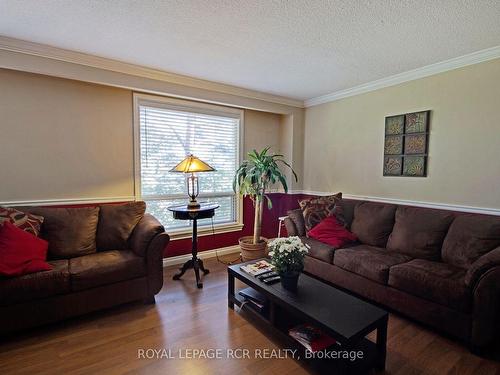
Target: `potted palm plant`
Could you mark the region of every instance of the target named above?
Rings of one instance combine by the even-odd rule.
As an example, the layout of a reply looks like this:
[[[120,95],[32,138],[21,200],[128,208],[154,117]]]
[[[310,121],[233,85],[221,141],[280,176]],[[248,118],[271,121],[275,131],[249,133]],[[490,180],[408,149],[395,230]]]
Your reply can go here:
[[[269,187],[277,184],[282,186],[285,192],[288,192],[288,187],[286,179],[279,166],[285,166],[291,170],[296,181],[297,181],[297,175],[290,165],[283,159],[283,155],[277,154],[268,154],[270,147],[268,147],[259,152],[254,150],[248,153],[247,160],[244,160],[236,171],[233,183],[233,190],[242,196],[249,196],[252,200],[255,208],[254,217],[254,229],[253,236],[245,236],[239,239],[242,257],[244,261],[261,258],[265,255],[267,244],[267,239],[261,237],[262,223],[262,217],[264,206],[264,200],[266,200],[268,208],[272,209],[272,204],[271,200],[267,194]]]

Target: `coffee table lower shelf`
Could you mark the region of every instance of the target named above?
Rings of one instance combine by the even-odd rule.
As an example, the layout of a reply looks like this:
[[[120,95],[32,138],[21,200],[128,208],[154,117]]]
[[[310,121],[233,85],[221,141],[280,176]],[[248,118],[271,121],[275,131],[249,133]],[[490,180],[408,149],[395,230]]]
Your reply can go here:
[[[296,353],[294,359],[305,364],[316,373],[323,374],[361,374],[368,373],[376,367],[378,354],[377,347],[375,343],[365,338],[359,341],[354,348],[348,349],[336,344],[322,351],[322,353],[333,351],[363,351],[363,358],[352,361],[348,359],[328,358],[324,358],[324,354],[316,354],[315,358],[310,355],[306,357],[306,348],[288,334],[288,329],[296,325],[303,323],[300,319],[291,315],[272,302],[270,301],[268,310],[262,313],[253,308],[249,303],[244,303],[245,299],[236,291],[234,295],[228,295],[228,302],[230,307],[238,306],[240,310],[254,318],[255,322],[274,336],[282,343],[284,343],[285,349],[291,349]]]

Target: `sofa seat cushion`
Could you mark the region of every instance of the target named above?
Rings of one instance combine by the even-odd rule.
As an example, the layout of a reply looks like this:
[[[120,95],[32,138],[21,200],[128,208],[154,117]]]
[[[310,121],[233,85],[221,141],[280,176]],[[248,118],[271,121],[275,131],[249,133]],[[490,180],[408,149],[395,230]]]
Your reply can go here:
[[[411,294],[434,302],[463,312],[469,311],[471,298],[469,291],[464,282],[465,270],[452,265],[440,262],[436,262],[420,259],[415,259],[409,262],[391,267],[389,274],[389,279],[388,284],[393,287]]]
[[[447,232],[454,218],[454,214],[449,211],[415,207],[399,206],[396,212],[396,219],[394,227],[387,244],[387,249],[409,255],[413,258],[432,260],[436,261],[441,259],[441,248]]]
[[[136,255],[130,250],[111,250],[87,255],[80,257],[69,259],[69,270],[71,278],[71,287],[73,291],[88,289],[99,286],[118,282],[139,277],[146,275],[146,266],[144,258]]]
[[[68,260],[55,260],[47,262],[51,265],[52,269],[48,271],[43,271],[12,278],[0,278],[0,305],[5,305],[49,297],[54,295],[63,294],[70,292],[70,279],[68,267]]]
[[[319,241],[312,238],[304,237],[300,237],[303,243],[309,246],[308,253],[307,255],[317,259],[332,264],[333,255],[335,250],[334,247]]]
[[[368,202],[363,202],[355,206],[354,211],[354,217],[351,226],[351,230],[357,237],[361,243],[378,247],[385,247],[390,234],[394,225],[396,206],[391,204]]]
[[[360,245],[351,248],[339,249],[335,252],[333,262],[337,266],[341,268],[372,280],[381,284],[387,284],[390,267],[402,263],[407,262],[412,259],[406,255],[388,252],[386,249],[365,245]]]

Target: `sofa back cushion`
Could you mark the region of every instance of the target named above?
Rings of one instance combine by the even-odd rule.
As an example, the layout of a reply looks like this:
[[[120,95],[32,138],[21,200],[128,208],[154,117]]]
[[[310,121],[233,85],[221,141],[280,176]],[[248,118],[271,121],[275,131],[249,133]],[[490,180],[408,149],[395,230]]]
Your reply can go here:
[[[356,206],[360,204],[365,201],[351,199],[347,199],[343,198],[340,204],[342,208],[342,212],[344,219],[346,228],[351,228],[354,217],[354,210]]]
[[[371,202],[362,202],[354,207],[354,217],[351,226],[351,232],[355,234],[361,243],[379,247],[385,247],[389,236],[394,226],[394,218],[396,209],[395,205]]]
[[[299,205],[302,210],[303,214],[306,231],[310,231],[315,225],[319,224],[322,220],[331,215],[335,215],[343,225],[345,222],[342,211],[341,201],[342,199],[342,193],[340,192],[330,196],[322,196],[304,199],[299,201]]]
[[[48,252],[49,259],[67,259],[97,252],[96,251],[96,233],[99,211],[99,207],[58,208],[48,207],[29,207],[22,210],[44,217],[40,236],[48,241],[49,245]]]
[[[449,230],[444,241],[442,251],[442,259],[447,263],[464,268],[469,268],[474,261],[484,254],[499,246],[500,246],[500,217],[496,216],[467,214],[463,214],[456,217]]]
[[[448,211],[437,210],[417,207],[399,206],[396,212],[396,218],[394,227],[387,244],[387,248],[392,251],[396,251],[418,259],[439,260],[441,256],[441,246],[448,230],[454,218],[454,214]]]
[[[98,227],[97,228],[97,248],[99,251],[112,250],[120,250],[129,248],[127,242],[132,232],[135,227],[145,214],[146,204],[142,201],[123,204],[103,205],[100,207]]]

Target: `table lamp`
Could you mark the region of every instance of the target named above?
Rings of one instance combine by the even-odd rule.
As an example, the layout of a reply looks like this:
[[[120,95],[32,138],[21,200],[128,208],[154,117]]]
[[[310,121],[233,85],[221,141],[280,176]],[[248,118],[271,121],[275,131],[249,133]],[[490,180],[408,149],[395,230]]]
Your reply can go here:
[[[205,172],[216,171],[215,169],[195,156],[190,153],[187,157],[169,171],[172,172],[176,172],[188,174],[192,174],[186,178],[186,183],[190,199],[188,204],[188,208],[199,208],[200,204],[197,202],[196,198],[199,194],[199,187],[198,178],[194,173],[201,172]]]

